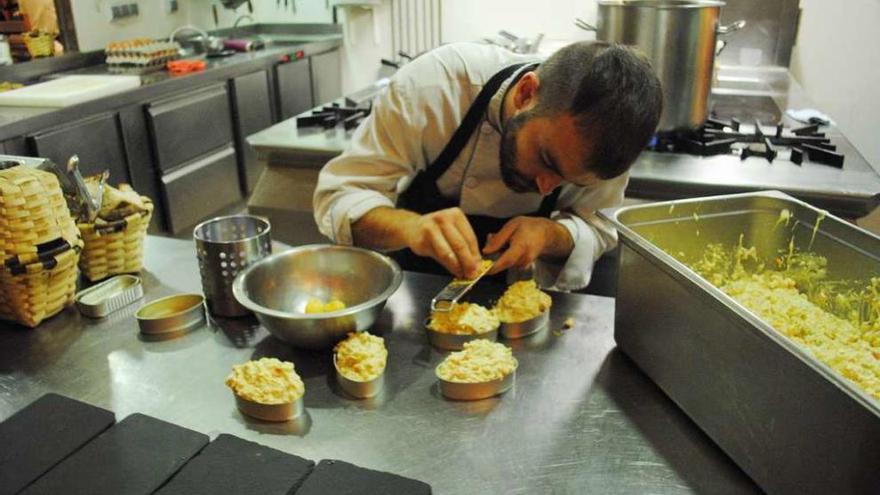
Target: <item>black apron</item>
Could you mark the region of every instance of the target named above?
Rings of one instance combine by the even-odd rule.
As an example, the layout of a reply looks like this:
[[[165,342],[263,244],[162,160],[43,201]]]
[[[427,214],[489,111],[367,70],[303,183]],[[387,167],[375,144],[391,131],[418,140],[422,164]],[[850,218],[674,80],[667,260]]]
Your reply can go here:
[[[452,137],[435,160],[425,170],[418,173],[408,188],[399,197],[397,207],[424,214],[458,206],[459,200],[445,198],[441,193],[436,182],[449,168],[469,141],[473,133],[482,120],[492,98],[504,81],[518,70],[526,65],[521,63],[505,67],[490,78],[471,105]],[[408,249],[388,253],[406,270],[438,274],[449,275],[448,271],[433,259],[419,256]],[[480,248],[484,245],[489,234],[498,232],[510,218],[506,217],[502,218],[483,215],[466,215],[474,231]],[[531,216],[548,218],[555,209],[561,187],[557,187],[550,195],[544,197],[540,206]],[[528,72],[524,69],[521,74]],[[511,84],[516,84],[516,79]]]

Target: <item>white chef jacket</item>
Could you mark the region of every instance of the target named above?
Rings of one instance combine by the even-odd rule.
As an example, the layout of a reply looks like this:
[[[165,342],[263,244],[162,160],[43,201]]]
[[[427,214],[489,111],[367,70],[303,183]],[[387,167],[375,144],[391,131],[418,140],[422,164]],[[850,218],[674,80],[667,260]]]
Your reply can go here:
[[[536,61],[534,57],[517,54],[493,45],[456,42],[429,52],[402,67],[374,102],[371,113],[353,133],[351,147],[321,169],[314,197],[314,215],[320,231],[338,244],[352,244],[351,224],[376,207],[394,207],[399,194],[406,189],[416,174],[434,161],[449,140],[485,83],[503,67],[517,63]],[[501,177],[499,152],[501,141],[500,111],[505,93],[515,75],[506,81],[492,98],[484,119],[452,165],[437,182],[440,193],[449,198],[458,198],[460,208],[467,214],[509,217],[532,214],[538,210],[543,196],[537,193],[517,193],[507,187]],[[573,252],[561,264],[540,260],[535,265],[535,276],[541,286],[558,290],[577,290],[589,284],[594,261],[617,245],[617,236],[613,226],[595,215],[596,210],[621,204],[628,179],[628,174],[587,187],[564,183],[552,218],[567,228],[574,241]]]

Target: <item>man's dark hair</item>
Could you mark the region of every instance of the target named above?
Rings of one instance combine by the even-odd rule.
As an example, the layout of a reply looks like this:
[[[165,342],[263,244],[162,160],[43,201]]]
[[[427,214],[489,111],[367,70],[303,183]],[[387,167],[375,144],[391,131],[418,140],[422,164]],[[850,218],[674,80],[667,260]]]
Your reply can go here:
[[[624,174],[646,146],[656,129],[662,110],[663,101],[661,85],[649,61],[632,47],[596,41],[575,43],[558,50],[536,69],[539,79],[538,100],[534,111],[536,115],[548,116],[565,112],[575,116],[576,124],[588,141],[591,151],[585,167],[605,180]]]

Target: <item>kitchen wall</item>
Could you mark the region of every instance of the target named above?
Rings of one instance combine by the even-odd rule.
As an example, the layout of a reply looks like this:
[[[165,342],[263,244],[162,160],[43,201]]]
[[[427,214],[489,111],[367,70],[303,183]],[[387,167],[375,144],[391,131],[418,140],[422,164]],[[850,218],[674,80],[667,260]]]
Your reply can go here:
[[[188,1],[180,0],[180,8],[178,12],[173,14],[165,14],[162,3],[158,0],[141,0],[138,7],[140,12],[138,17],[110,23],[108,12],[114,1],[108,0],[76,0],[71,2],[71,6],[78,39],[79,48],[82,52],[103,49],[108,42],[138,37],[148,37],[155,38],[168,36],[173,29],[186,23],[188,8]]]
[[[443,42],[470,41],[492,35],[503,29],[522,37],[531,37],[543,32],[547,40],[563,40],[592,39],[595,35],[576,28],[574,24],[575,17],[579,17],[594,25],[597,12],[597,4],[595,0],[546,0],[539,2],[532,0],[442,0],[442,38]]]
[[[332,10],[329,6],[329,2],[322,0],[260,0],[252,0],[254,11],[253,15],[249,13],[246,5],[241,5],[235,10],[223,9],[218,0],[181,0],[182,3],[187,3],[189,12],[188,21],[208,30],[231,26],[239,16],[247,14],[252,16],[257,23],[332,23]],[[219,23],[215,24],[212,11],[212,5],[218,5],[218,17]],[[240,25],[250,24],[250,20],[243,20]]]
[[[108,42],[137,37],[165,38],[177,27],[190,23],[207,30],[232,26],[238,16],[249,13],[245,4],[234,11],[223,8],[218,0],[178,0],[179,10],[173,14],[166,14],[163,0],[138,0],[140,15],[135,18],[109,23],[108,9],[118,0],[77,0],[71,3],[81,51],[102,50]],[[287,0],[288,6],[284,6],[285,1],[269,0],[253,0],[255,21],[261,23],[332,23],[332,9],[328,8],[329,3],[322,0]],[[214,23],[212,5],[218,5],[218,24]],[[295,13],[291,2],[295,3],[296,9]],[[251,23],[245,19],[242,24]]]
[[[880,99],[877,92],[880,87],[880,53],[877,49],[878,44],[877,25],[880,20],[880,0],[847,0],[832,2],[825,0],[801,0],[802,14],[800,29],[792,59],[791,72],[811,97],[817,107],[831,116],[846,135],[874,167],[880,169]]]

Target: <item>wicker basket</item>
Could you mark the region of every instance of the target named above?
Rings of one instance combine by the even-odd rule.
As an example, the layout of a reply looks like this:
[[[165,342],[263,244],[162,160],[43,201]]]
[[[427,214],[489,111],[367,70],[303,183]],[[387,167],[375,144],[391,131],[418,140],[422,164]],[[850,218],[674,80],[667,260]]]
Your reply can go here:
[[[32,31],[27,33],[22,33],[22,38],[26,46],[28,51],[32,58],[45,57],[54,56],[54,42],[56,35],[52,33],[37,31]]]
[[[63,194],[57,179],[53,174],[19,165],[0,170],[0,257],[3,261],[0,271],[0,319],[11,320],[32,327],[73,303],[77,278],[77,264],[83,244],[75,224],[68,211]]]
[[[77,223],[85,245],[80,261],[80,268],[89,281],[97,281],[112,275],[137,272],[142,269],[144,241],[153,210],[153,203],[149,198],[142,196],[146,210],[106,224]]]

